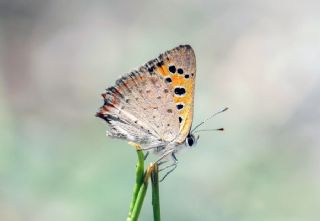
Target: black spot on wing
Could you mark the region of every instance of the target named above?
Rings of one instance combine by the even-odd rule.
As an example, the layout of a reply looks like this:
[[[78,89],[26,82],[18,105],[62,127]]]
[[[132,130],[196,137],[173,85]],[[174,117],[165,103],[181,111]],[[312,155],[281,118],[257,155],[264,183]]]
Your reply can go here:
[[[122,93],[115,87],[111,86],[113,87],[108,87],[110,88],[106,89],[107,94],[114,95],[121,97],[123,100],[124,97]]]
[[[174,89],[174,93],[179,96],[184,96],[186,92],[185,88],[181,87],[177,87]]]
[[[118,117],[116,117],[112,115],[106,114],[108,115],[103,116],[106,117],[104,119],[108,122],[115,121],[125,124],[127,123]]]
[[[153,66],[149,67],[148,68],[148,72],[153,72],[155,67]]]
[[[157,66],[160,67],[164,65],[164,63],[162,59],[161,61],[157,62]]]
[[[177,71],[179,74],[183,74],[184,73],[182,68],[178,68]]]
[[[176,106],[178,110],[179,110],[183,109],[184,105],[182,104],[177,104]]]
[[[176,67],[174,65],[170,65],[172,66],[169,66],[169,70],[171,73],[175,73],[176,71]]]
[[[167,83],[171,83],[172,81],[173,80],[169,77],[165,78],[165,80]]]

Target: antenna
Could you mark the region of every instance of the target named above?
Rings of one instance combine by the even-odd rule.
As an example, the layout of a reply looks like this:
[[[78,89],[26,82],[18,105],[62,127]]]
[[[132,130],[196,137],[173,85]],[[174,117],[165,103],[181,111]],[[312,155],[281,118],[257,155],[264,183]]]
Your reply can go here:
[[[228,107],[225,108],[213,114],[209,117],[197,125],[196,124],[195,128],[192,129],[191,132],[192,133],[203,124],[207,121],[214,117],[215,116],[221,113],[226,111],[227,109],[228,111]],[[224,128],[220,128],[218,129],[212,129],[214,130],[218,130],[222,131],[223,129]],[[203,131],[205,130],[200,130]]]
[[[200,132],[214,131],[224,131],[224,128],[218,128],[214,129],[206,129],[194,131],[194,134]]]

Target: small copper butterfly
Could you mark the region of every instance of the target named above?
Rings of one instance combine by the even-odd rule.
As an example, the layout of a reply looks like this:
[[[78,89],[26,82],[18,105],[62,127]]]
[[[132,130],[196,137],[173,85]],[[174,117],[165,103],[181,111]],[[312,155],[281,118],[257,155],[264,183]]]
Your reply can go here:
[[[143,150],[154,150],[154,152],[160,154],[159,162],[167,156],[172,156],[173,162],[173,169],[177,166],[177,161],[175,154],[181,147],[193,147],[196,143],[197,139],[191,132],[193,113],[196,70],[196,60],[194,51],[190,45],[181,45],[163,53],[159,57],[148,62],[144,65],[118,79],[115,86],[107,88],[105,93],[101,94],[104,100],[104,104],[96,115],[105,120],[110,127],[107,136],[123,139],[142,145]]]

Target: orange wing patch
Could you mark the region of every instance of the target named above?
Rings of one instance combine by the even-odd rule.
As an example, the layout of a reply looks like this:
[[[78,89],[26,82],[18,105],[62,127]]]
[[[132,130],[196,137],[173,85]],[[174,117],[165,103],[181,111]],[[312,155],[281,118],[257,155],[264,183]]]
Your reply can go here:
[[[196,64],[195,55],[193,49],[188,45],[180,46],[164,53],[159,56],[160,64],[155,70],[156,72],[164,77],[164,80],[170,83],[174,96],[174,101],[179,114],[180,129],[180,133],[176,140],[179,144],[183,142],[189,133],[192,125],[193,114],[194,92],[195,86]]]

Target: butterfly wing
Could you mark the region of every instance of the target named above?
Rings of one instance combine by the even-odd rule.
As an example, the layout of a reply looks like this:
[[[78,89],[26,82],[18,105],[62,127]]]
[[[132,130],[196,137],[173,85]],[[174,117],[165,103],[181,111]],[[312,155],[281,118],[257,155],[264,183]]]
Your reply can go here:
[[[110,130],[106,134],[112,137],[121,138],[141,144],[159,144],[168,143],[175,139],[179,131],[179,123],[176,117],[175,105],[172,94],[169,87],[170,85],[164,81],[163,77],[153,72],[150,72],[145,66],[141,66],[138,71],[134,71],[124,76],[117,81],[115,86],[107,89],[106,93],[102,94],[104,100],[104,104],[100,109],[96,116],[104,119],[110,126]]]
[[[169,85],[174,97],[175,108],[178,112],[177,116],[180,124],[179,133],[175,140],[176,143],[180,144],[184,142],[187,136],[190,131],[192,125],[193,115],[194,93],[195,88],[196,68],[196,60],[194,52],[191,46],[187,45],[181,45],[160,55],[157,59],[152,60],[146,64],[146,65],[150,71],[153,71],[162,76]]]
[[[183,45],[168,51],[162,54],[157,58],[150,61],[136,70],[124,76],[117,81],[115,86],[107,89],[106,93],[102,94],[104,100],[104,104],[96,115],[105,120],[110,125],[110,129],[107,133],[108,136],[120,138],[139,143],[161,145],[173,142],[180,144],[184,141],[190,130],[192,122],[195,73],[196,69],[195,56],[192,48],[188,45]]]

